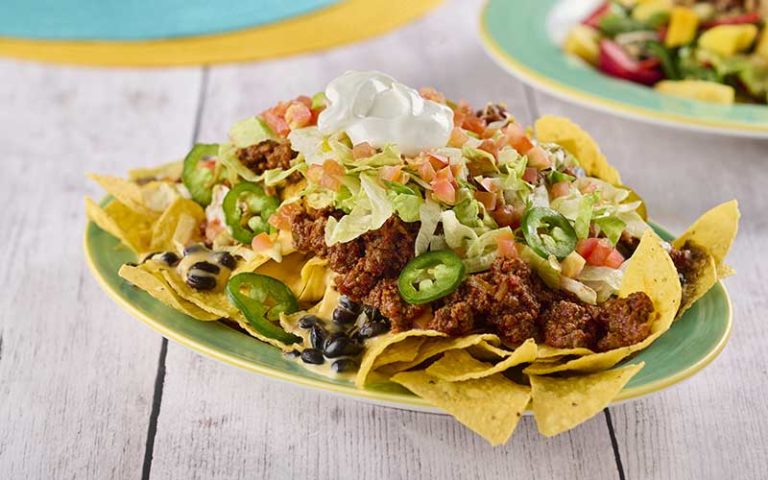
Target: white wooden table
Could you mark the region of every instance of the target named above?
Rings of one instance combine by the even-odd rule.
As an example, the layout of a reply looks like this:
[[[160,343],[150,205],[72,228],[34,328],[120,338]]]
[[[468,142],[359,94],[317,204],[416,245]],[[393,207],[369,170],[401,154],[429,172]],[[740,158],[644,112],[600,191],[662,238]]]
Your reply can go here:
[[[600,114],[539,94],[503,73],[483,52],[475,35],[479,0],[453,0],[424,19],[388,35],[332,51],[248,65],[156,70],[70,68],[0,60],[0,201],[4,219],[0,237],[0,479],[166,479],[253,478],[298,479],[515,478],[724,479],[768,478],[768,341],[765,336],[768,307],[768,142],[720,137],[659,128]],[[383,408],[271,381],[200,356],[165,340],[114,305],[91,278],[80,250],[84,219],[82,196],[101,194],[83,175],[89,171],[123,174],[128,168],[183,157],[192,141],[218,141],[233,121],[251,115],[279,100],[319,90],[328,80],[347,69],[380,69],[412,85],[434,85],[454,98],[465,98],[478,106],[488,99],[503,101],[525,123],[543,112],[569,115],[593,133],[626,180],[645,196],[654,219],[678,232],[708,207],[736,196],[741,202],[743,226],[729,261],[739,273],[727,282],[734,302],[735,328],[729,346],[716,362],[688,382],[636,402],[612,408],[569,433],[548,440],[538,435],[531,417],[523,419],[508,446],[492,448],[450,418]]]

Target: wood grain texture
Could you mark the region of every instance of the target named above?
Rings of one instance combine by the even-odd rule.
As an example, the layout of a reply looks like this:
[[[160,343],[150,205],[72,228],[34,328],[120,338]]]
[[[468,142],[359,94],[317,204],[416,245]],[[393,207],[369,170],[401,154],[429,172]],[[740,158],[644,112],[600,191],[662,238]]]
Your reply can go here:
[[[679,234],[700,214],[718,203],[734,198],[739,200],[742,213],[741,230],[728,260],[738,273],[726,281],[734,305],[734,330],[729,344],[719,359],[705,370],[683,384],[637,402],[611,409],[627,479],[714,479],[718,478],[763,479],[768,473],[768,405],[765,400],[768,371],[766,361],[765,313],[768,309],[768,258],[765,253],[768,237],[768,195],[765,186],[768,181],[768,142],[699,134],[656,127],[603,115],[580,107],[570,106],[543,94],[536,94],[537,103],[542,112],[566,114],[594,134],[610,161],[618,166],[626,183],[635,187],[646,200],[652,217]]]
[[[152,478],[301,478],[340,479],[374,478],[389,479],[424,478],[460,479],[465,478],[618,478],[617,470],[604,417],[600,415],[572,433],[548,440],[538,434],[531,418],[524,419],[509,444],[495,449],[448,417],[413,413],[372,406],[267,380],[209,361],[173,344],[168,351],[166,376],[152,468]],[[465,98],[478,106],[491,99],[506,102],[522,121],[530,122],[522,85],[503,74],[484,54],[474,39],[474,17],[479,2],[449,2],[431,16],[393,34],[366,43],[318,55],[252,65],[211,68],[201,131],[201,141],[218,141],[234,121],[267,108],[277,100],[317,91],[330,79],[348,69],[380,69],[411,85],[434,85],[454,98]]]
[[[127,168],[183,155],[189,143],[199,83],[199,71],[145,72],[56,68],[2,61],[0,67],[0,143],[3,147],[0,204],[4,206],[4,228],[0,229],[0,292],[0,479],[100,478],[138,478],[141,469],[160,338],[118,308],[100,289],[87,271],[81,246],[84,225],[83,194],[103,195],[96,186],[86,184],[85,171],[124,174]]]

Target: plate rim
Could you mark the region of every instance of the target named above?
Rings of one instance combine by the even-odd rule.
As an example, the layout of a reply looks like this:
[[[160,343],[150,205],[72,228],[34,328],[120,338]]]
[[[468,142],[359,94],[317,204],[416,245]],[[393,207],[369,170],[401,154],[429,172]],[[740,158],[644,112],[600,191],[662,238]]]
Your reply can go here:
[[[599,96],[568,85],[538,72],[514,58],[497,42],[487,26],[488,8],[493,0],[485,0],[479,15],[479,33],[482,46],[495,63],[503,69],[532,87],[542,90],[563,100],[569,101],[588,108],[634,120],[638,120],[653,124],[669,126],[690,131],[714,133],[729,136],[768,139],[768,125],[764,126],[738,122],[700,119],[644,107],[639,107]]]
[[[346,386],[327,383],[320,380],[298,376],[276,369],[242,360],[226,352],[202,344],[194,338],[183,335],[164,325],[158,320],[140,310],[112,287],[97,267],[89,233],[90,228],[101,228],[89,219],[85,224],[82,247],[88,268],[102,290],[125,311],[162,336],[197,353],[225,364],[258,374],[264,377],[365,402],[389,407],[429,413],[446,413],[420,397],[398,393],[391,393],[357,388],[353,385]],[[677,373],[644,385],[624,389],[608,405],[612,406],[659,392],[673,385],[683,382],[708,366],[722,353],[731,336],[733,320],[733,307],[729,292],[720,279],[717,284],[722,290],[727,309],[725,330],[712,349],[695,363]],[[668,232],[664,227],[654,223],[658,227]]]

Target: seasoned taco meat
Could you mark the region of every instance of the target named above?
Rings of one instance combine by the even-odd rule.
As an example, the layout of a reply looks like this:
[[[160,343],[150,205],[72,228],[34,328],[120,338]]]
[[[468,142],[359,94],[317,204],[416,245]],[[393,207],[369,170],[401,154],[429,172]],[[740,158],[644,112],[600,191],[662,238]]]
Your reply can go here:
[[[539,322],[541,326],[541,337],[544,343],[553,347],[562,348],[570,348],[590,346],[594,344],[599,335],[599,325],[595,320],[598,314],[598,310],[595,306],[567,300],[560,300],[553,303],[541,316]]]
[[[651,300],[645,293],[635,292],[624,298],[613,298],[600,305],[597,320],[604,332],[602,336],[597,342],[596,351],[605,351],[637,343],[643,340],[650,335],[650,324],[649,319],[654,310]]]
[[[261,175],[267,170],[279,168],[285,170],[290,168],[291,161],[297,154],[292,150],[288,141],[277,141],[268,139],[257,144],[237,150],[237,157],[243,165],[257,175]],[[297,172],[290,176],[288,181],[297,181],[301,179],[301,175]]]

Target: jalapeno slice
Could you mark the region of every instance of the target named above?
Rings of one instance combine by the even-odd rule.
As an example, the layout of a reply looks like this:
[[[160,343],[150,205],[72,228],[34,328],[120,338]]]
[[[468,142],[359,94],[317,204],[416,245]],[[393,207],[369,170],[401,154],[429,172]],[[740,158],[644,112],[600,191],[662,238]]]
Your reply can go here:
[[[193,200],[203,206],[210,204],[212,197],[212,189],[214,182],[214,177],[213,170],[207,162],[218,155],[219,144],[196,144],[187,155],[184,160],[182,174],[182,182],[190,193]]]
[[[299,307],[297,300],[289,288],[283,283],[269,276],[247,272],[235,275],[230,278],[226,287],[227,296],[232,304],[241,311],[253,328],[266,337],[280,341],[286,344],[296,343],[300,338],[284,331],[278,324],[280,312],[289,314],[298,311]]]
[[[527,210],[521,220],[522,231],[528,246],[544,259],[552,255],[559,259],[563,259],[575,249],[577,237],[574,229],[566,218],[555,210],[544,207],[532,207]]]
[[[398,279],[398,287],[401,297],[408,303],[417,305],[425,304],[448,295],[457,289],[464,277],[465,267],[460,257],[451,251],[447,250],[443,250],[425,253],[413,259],[405,266]]]
[[[275,197],[267,195],[262,187],[254,183],[248,182],[241,182],[231,189],[224,198],[222,206],[226,223],[231,229],[233,238],[243,243],[249,244],[255,235],[269,231],[270,227],[268,221],[271,215],[275,213],[279,205],[279,200]]]

